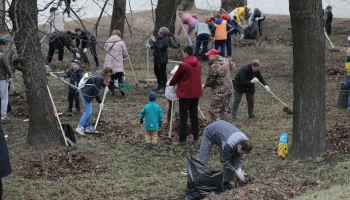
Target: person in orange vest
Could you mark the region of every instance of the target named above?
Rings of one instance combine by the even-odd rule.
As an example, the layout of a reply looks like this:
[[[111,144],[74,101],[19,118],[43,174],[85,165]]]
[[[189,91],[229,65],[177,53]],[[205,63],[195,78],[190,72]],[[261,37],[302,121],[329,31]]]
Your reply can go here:
[[[218,50],[219,50],[220,47],[220,55],[224,57],[225,57],[225,49],[227,37],[228,30],[232,29],[233,28],[227,21],[222,19],[218,13],[215,17],[215,20],[214,25],[216,30],[215,31],[215,36],[214,34],[215,42],[215,49]]]

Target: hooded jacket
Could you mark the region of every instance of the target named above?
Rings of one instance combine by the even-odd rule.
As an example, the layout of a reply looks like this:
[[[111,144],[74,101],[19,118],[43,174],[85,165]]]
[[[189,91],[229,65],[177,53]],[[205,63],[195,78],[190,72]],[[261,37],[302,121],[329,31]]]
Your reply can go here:
[[[104,67],[108,67],[112,68],[114,74],[118,72],[124,72],[124,69],[123,60],[128,57],[128,55],[125,43],[122,40],[118,35],[112,35],[106,42],[104,48],[106,55],[105,60]]]
[[[64,19],[64,15],[60,10],[56,10],[56,12],[55,10],[52,16],[51,23],[51,33],[56,32],[63,32],[65,31],[65,27],[64,25],[65,21]]]
[[[70,78],[70,84],[71,84],[78,87],[78,85],[82,77],[82,71],[80,67],[78,69],[74,71],[75,70],[71,69],[64,75],[64,78]],[[70,90],[74,90],[74,91],[76,90],[70,87],[69,88]]]
[[[153,42],[150,48],[153,49],[154,62],[161,63],[167,63],[168,61],[168,50],[167,52],[168,46],[168,38],[165,34],[165,36],[161,36],[157,38],[155,42]]]
[[[0,125],[0,156],[1,154],[0,161],[0,179],[5,177],[12,173],[11,163],[10,162],[10,158],[6,141],[4,133],[2,127],[1,123]]]
[[[11,49],[9,48],[5,48],[7,49],[1,49],[0,52],[0,80],[6,80],[9,78],[13,78],[12,61],[13,53]]]
[[[90,102],[95,98],[98,103],[102,103],[102,101],[99,95],[101,88],[107,86],[104,82],[104,81],[103,77],[99,76],[92,76],[94,77],[90,77],[88,81],[87,81],[85,85],[81,90],[82,95],[85,97],[88,102]]]
[[[225,40],[227,39],[227,35],[228,29],[229,31],[232,27],[231,25],[226,22],[228,21],[221,19],[223,18],[218,18],[215,22],[214,27],[215,25],[216,30],[215,31],[215,40]]]
[[[174,85],[178,84],[176,92],[177,97],[180,98],[198,98],[202,96],[201,77],[201,67],[200,63],[196,57],[194,56],[187,56],[180,64],[178,69],[174,75],[169,83],[170,86],[174,86]]]
[[[88,48],[91,43],[96,43],[96,39],[95,36],[93,36],[90,32],[83,30],[82,31],[80,36],[76,36],[76,46],[79,47],[80,45],[80,40],[82,40],[81,44],[81,48],[84,49],[84,48]]]
[[[69,31],[64,31],[66,32],[56,32],[50,37],[49,44],[49,52],[52,48],[52,50],[63,48],[65,47],[70,51],[75,53],[76,52],[74,48],[75,48],[74,44],[67,38],[73,38],[75,37],[73,33]]]
[[[266,85],[266,83],[261,74],[260,71],[254,72],[253,72],[252,68],[252,64],[249,64],[245,66],[241,68],[240,68],[239,72],[236,75],[234,81],[234,87],[237,92],[242,93],[240,94],[247,93],[254,94],[255,92],[255,84],[253,83],[251,83],[251,81],[254,77],[258,78],[260,82],[264,85]]]
[[[148,104],[144,106],[143,110],[141,111],[139,119],[140,119],[141,122],[145,117],[144,127],[146,130],[151,131],[155,131],[159,130],[159,124],[161,124],[163,123],[163,119],[162,110],[160,106],[155,102],[149,102]]]
[[[349,76],[350,78],[350,56],[347,56],[346,59],[345,63],[345,67],[347,72],[347,76]]]

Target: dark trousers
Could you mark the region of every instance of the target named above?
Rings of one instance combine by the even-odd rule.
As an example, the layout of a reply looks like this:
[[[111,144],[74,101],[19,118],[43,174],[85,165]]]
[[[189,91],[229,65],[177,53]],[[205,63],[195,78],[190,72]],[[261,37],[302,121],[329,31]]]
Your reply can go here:
[[[235,117],[237,113],[239,105],[241,101],[242,97],[243,94],[239,93],[235,88],[234,90],[234,95],[233,99],[232,114],[231,112],[232,117]],[[246,95],[247,104],[248,112],[248,116],[251,117],[254,115],[254,93],[245,93]]]
[[[232,20],[233,25],[235,29],[233,32],[233,33],[238,34],[236,33],[241,34],[240,29],[237,22],[235,21],[237,21],[237,17],[235,16],[234,15],[234,20]]]
[[[168,104],[167,119],[168,124],[170,122],[171,114],[172,101],[170,100],[168,100]],[[175,100],[174,102],[174,107],[175,105]]]
[[[2,181],[0,178],[0,199],[2,200],[3,198],[2,199],[3,193],[3,188]]]
[[[111,90],[112,96],[114,93],[114,88],[115,90],[114,84],[115,86],[115,81],[118,81],[119,89],[122,90],[123,84],[123,72],[117,72],[111,75],[111,80],[109,86],[108,85],[110,92]]]
[[[196,40],[195,52],[195,56],[198,56],[199,54],[199,50],[202,43],[203,43],[203,46],[202,55],[201,55],[203,60],[207,60],[207,56],[206,58],[205,54],[208,50],[208,44],[210,37],[210,35],[208,34],[202,33],[204,34],[197,35]]]
[[[225,50],[226,40],[215,40],[215,49],[218,50],[219,50],[220,47],[220,55],[224,57],[225,55]]]
[[[228,33],[227,35],[226,44],[227,52],[227,56],[232,57],[232,41],[231,43],[232,39],[232,33]]]
[[[68,100],[69,104],[68,109],[70,111],[72,111],[73,105],[73,101],[75,101],[75,108],[78,110],[80,110],[79,92],[78,92],[74,90],[70,90],[69,88],[68,96]]]
[[[49,49],[47,58],[47,62],[50,63],[51,63],[52,59],[56,49],[52,47],[49,46]],[[58,60],[62,61],[63,60],[64,52],[64,47],[58,49],[59,52],[58,56]]]
[[[98,57],[96,51],[96,41],[93,40],[87,47],[89,50],[90,48],[90,51],[92,54],[94,58],[95,63],[97,68],[99,67],[99,62]],[[86,64],[87,62],[89,66],[90,64],[90,62],[87,56],[84,56],[84,61]]]
[[[260,20],[258,20],[258,26],[259,32],[259,36],[262,37],[262,23],[265,19],[265,15],[264,18]]]
[[[188,128],[187,126],[188,116],[190,113],[191,123],[191,134],[193,134],[195,140],[199,140],[199,135],[198,114],[198,106],[199,98],[180,98],[179,101],[180,124],[179,142],[185,142],[187,137],[189,134]]]
[[[167,81],[166,67],[167,63],[164,63],[154,62],[154,72],[156,76],[157,79],[158,87],[163,88],[165,89]]]

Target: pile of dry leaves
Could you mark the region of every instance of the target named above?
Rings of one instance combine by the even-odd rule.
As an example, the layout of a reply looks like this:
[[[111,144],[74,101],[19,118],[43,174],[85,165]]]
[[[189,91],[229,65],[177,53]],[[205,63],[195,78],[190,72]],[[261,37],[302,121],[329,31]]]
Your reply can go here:
[[[349,129],[350,131],[350,126],[349,124],[345,125],[336,124],[328,130],[327,135],[327,141],[329,149],[334,153],[342,153],[340,154],[346,153],[350,153],[350,134]]]
[[[28,113],[28,109],[26,97],[21,93],[15,92],[15,91],[9,95],[9,102],[11,106],[12,110],[11,112],[15,117],[22,118],[27,118],[29,117]]]

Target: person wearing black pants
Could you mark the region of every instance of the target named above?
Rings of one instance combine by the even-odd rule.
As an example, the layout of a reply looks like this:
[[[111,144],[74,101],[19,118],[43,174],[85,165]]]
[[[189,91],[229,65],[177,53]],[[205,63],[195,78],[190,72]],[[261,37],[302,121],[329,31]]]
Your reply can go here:
[[[179,98],[179,102],[180,122],[180,129],[179,140],[182,141],[186,141],[186,139],[189,134],[187,124],[188,116],[190,113],[191,123],[191,134],[193,135],[194,141],[198,141],[199,137],[198,115],[198,106],[199,98]]]
[[[73,32],[68,31],[66,32],[54,32],[50,38],[49,41],[49,49],[47,58],[47,62],[50,63],[51,63],[53,55],[54,55],[56,49],[60,50],[59,51],[58,60],[61,61],[63,60],[64,52],[64,47],[65,47],[70,51],[76,54],[77,57],[80,57],[79,53],[77,53],[77,49],[75,47],[71,42],[75,36]]]
[[[0,147],[1,151],[0,164],[0,199],[3,199],[3,188],[2,181],[1,179],[11,174],[12,172],[11,164],[9,155],[8,148],[6,142],[5,135],[2,128],[1,123],[0,125]]]
[[[166,66],[168,62],[168,50],[167,52],[168,46],[168,36],[169,32],[168,28],[164,27],[161,27],[158,32],[158,36],[157,39],[153,36],[151,36],[151,45],[147,44],[146,47],[149,48],[153,49],[154,63],[154,72],[156,76],[158,85],[152,89],[160,93],[164,93],[167,81]]]
[[[80,40],[82,40],[81,45],[82,50],[83,48],[83,53],[86,54],[88,49],[89,48],[94,58],[95,63],[97,68],[99,68],[99,61],[97,56],[96,47],[96,38],[89,32],[85,30],[81,30],[80,28],[76,28],[75,30],[76,36],[76,45],[79,49],[80,44]],[[84,62],[90,65],[90,61],[89,61],[87,56],[84,56]]]
[[[112,94],[113,97],[115,95],[115,91],[113,90],[115,90],[114,85],[115,85],[115,81],[118,81],[119,89],[120,87],[120,92],[122,96],[125,96],[125,92],[122,90],[123,84],[123,76],[124,76],[123,72],[117,72],[111,75],[111,81],[109,85],[109,88]]]

